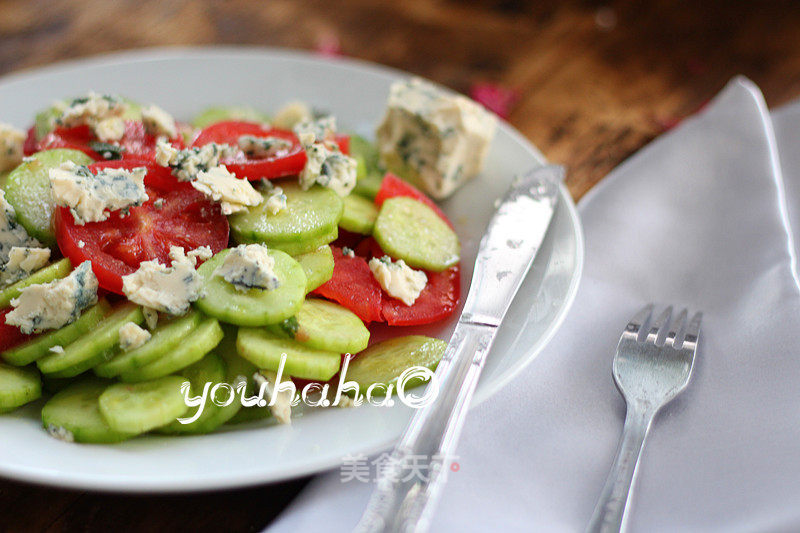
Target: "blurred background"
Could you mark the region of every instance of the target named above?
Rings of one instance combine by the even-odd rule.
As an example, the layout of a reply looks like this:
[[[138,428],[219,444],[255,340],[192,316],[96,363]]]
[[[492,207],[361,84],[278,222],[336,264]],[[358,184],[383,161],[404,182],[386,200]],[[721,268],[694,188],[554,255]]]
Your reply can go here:
[[[741,73],[753,79],[763,90],[770,107],[800,97],[800,5],[797,1],[743,2],[716,0],[688,2],[652,1],[556,1],[488,0],[465,2],[451,0],[347,1],[317,0],[136,0],[0,1],[0,75],[59,61],[133,48],[167,46],[234,45],[289,47],[329,56],[347,56],[381,63],[432,79],[472,96],[499,113],[537,145],[550,160],[567,165],[570,190],[577,200],[625,158],[702,107],[733,76]],[[128,497],[47,489],[0,481],[0,530],[127,530],[258,531],[277,515],[305,485],[306,479],[289,483],[224,493],[186,496]],[[209,72],[208,83],[226,83]]]

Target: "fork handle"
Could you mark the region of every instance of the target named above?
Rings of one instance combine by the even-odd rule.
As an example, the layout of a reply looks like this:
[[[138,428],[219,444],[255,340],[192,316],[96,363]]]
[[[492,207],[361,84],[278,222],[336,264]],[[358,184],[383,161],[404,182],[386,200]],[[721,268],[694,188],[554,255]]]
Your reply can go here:
[[[632,486],[636,476],[640,458],[646,437],[655,413],[633,405],[628,405],[622,436],[615,460],[591,519],[586,531],[590,533],[608,533],[622,531],[625,525]]]

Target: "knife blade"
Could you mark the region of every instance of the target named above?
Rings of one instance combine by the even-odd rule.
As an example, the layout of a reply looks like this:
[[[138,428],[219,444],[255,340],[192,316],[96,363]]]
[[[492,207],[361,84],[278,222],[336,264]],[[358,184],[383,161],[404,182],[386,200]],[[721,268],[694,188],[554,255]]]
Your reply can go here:
[[[473,393],[499,327],[541,247],[556,208],[559,188],[565,172],[562,166],[549,165],[534,169],[516,178],[498,206],[480,243],[470,289],[463,310],[447,348],[428,387],[438,387],[438,395],[434,403],[416,412],[381,472],[367,507],[355,530],[361,532],[426,531],[446,477],[445,459],[454,452]],[[419,457],[427,461],[427,477],[405,475],[409,467],[419,471]]]

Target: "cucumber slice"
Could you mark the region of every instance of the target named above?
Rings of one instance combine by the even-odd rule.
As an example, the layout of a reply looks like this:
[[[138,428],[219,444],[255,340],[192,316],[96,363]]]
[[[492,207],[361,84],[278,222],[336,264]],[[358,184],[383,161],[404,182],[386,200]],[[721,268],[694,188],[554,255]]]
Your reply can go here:
[[[71,435],[75,442],[92,443],[115,443],[123,441],[138,434],[118,431],[111,428],[101,414],[99,408],[99,399],[103,392],[110,386],[110,382],[94,379],[84,379],[65,388],[50,399],[42,409],[42,421],[45,428],[50,432],[58,432],[67,431]]]
[[[325,245],[312,252],[310,252],[296,256],[295,258],[303,269],[307,280],[306,289],[306,293],[309,293],[323,284],[332,278],[334,266],[333,254],[330,246]]]
[[[269,327],[270,331],[287,336],[311,348],[339,353],[359,353],[367,347],[370,336],[369,331],[358,317],[348,309],[336,303],[320,299],[312,298],[305,301],[296,316],[277,325]]]
[[[205,109],[191,120],[191,124],[196,128],[204,128],[210,125],[218,122],[230,120],[258,122],[268,122],[270,116],[253,108],[244,106],[213,106]]]
[[[241,291],[221,277],[213,274],[223,262],[230,250],[223,250],[202,265],[198,271],[204,282],[205,296],[194,304],[206,314],[228,323],[247,326],[259,326],[277,323],[296,314],[305,298],[306,278],[302,268],[292,257],[278,250],[269,250],[269,254],[275,261],[274,271],[281,283],[276,289],[264,290],[256,288],[245,291]]]
[[[56,346],[67,346],[96,327],[110,310],[110,305],[102,299],[99,303],[88,309],[74,322],[55,331],[40,335],[10,350],[3,352],[0,356],[12,365],[23,366],[31,363],[51,353],[50,348]]]
[[[197,420],[188,424],[182,424],[176,421],[158,430],[159,433],[174,434],[201,434],[213,431],[235,416],[241,408],[241,400],[234,394],[233,401],[225,406],[218,406],[212,402],[210,392],[203,411]],[[207,382],[212,383],[211,387],[219,383],[229,383],[233,388],[236,376],[231,377],[224,360],[218,355],[212,352],[198,362],[184,370],[181,374],[191,382],[193,396],[201,395]],[[222,387],[217,393],[217,400],[226,401],[230,394],[230,390]],[[188,416],[192,416],[196,411],[196,407],[190,408]]]
[[[235,416],[228,421],[228,424],[233,425],[242,424],[265,419],[271,417],[270,409],[267,407],[249,406],[251,407],[242,407]]]
[[[8,177],[5,188],[7,201],[14,207],[18,221],[30,235],[47,245],[55,245],[55,235],[52,225],[52,220],[55,204],[51,190],[48,171],[67,161],[72,161],[80,165],[88,165],[94,161],[81,151],[66,149],[55,149],[35,153],[31,156],[31,160],[23,162],[12,171]]]
[[[199,326],[182,340],[177,348],[173,349],[154,361],[140,368],[135,368],[127,372],[122,373],[119,377],[124,382],[141,382],[165,376],[181,370],[198,361],[215,347],[224,336],[217,319],[207,318]]]
[[[338,226],[335,226],[330,232],[299,242],[275,243],[270,248],[282,251],[292,256],[299,255],[311,252],[323,246],[330,244],[338,238]]]
[[[131,303],[126,303],[116,308],[109,316],[99,323],[92,333],[82,337],[65,347],[64,351],[60,353],[51,353],[39,359],[36,364],[42,372],[53,377],[73,377],[94,367],[108,359],[117,349],[119,341],[119,330],[121,326],[128,322],[140,324],[145,320],[140,307]]]
[[[277,372],[282,354],[287,356],[283,375],[312,380],[326,381],[332,378],[339,370],[341,362],[340,353],[314,349],[266,330],[250,328],[240,328],[236,345],[240,355],[261,369]]]
[[[266,202],[245,212],[235,214],[229,218],[232,235],[238,243],[264,243],[273,248],[279,248],[291,254],[304,253],[318,248],[322,243],[302,249],[301,243],[317,242],[321,236],[331,234],[337,226],[344,208],[343,200],[333,191],[327,188],[316,186],[306,191],[302,190],[297,183],[281,181],[280,185],[287,197],[287,206],[276,214],[269,213]],[[262,194],[269,195],[269,191],[263,191]]]
[[[460,249],[458,238],[451,228],[429,207],[416,200],[406,197],[395,197],[384,201],[373,230],[374,236],[381,248],[388,254],[397,259],[402,259],[411,267],[439,272],[458,264]]]
[[[110,378],[115,377],[122,373],[131,372],[138,368],[145,366],[172,351],[199,325],[202,318],[201,312],[191,311],[187,315],[160,325],[153,331],[152,338],[139,348],[126,352],[120,352],[110,360],[95,367],[94,371],[98,376]]]
[[[379,152],[376,145],[360,135],[350,134],[350,141],[349,150],[352,157],[363,159],[366,169],[371,172],[379,170]]]
[[[9,411],[35,400],[41,396],[41,382],[39,374],[34,368],[20,368],[10,366],[0,363],[0,409],[4,412]]]
[[[111,428],[121,432],[139,434],[168,424],[188,411],[181,389],[182,384],[187,380],[181,376],[166,376],[150,381],[133,384],[120,384],[112,385],[101,394],[98,401],[100,413]]]
[[[373,345],[368,348],[351,361],[347,369],[346,378],[359,384],[362,391],[374,384],[381,384],[385,387],[391,384],[396,384],[398,377],[408,368],[414,366],[424,366],[434,371],[445,352],[448,343],[438,339],[416,335],[390,339]],[[411,380],[405,384],[404,391],[425,383],[421,380]],[[387,388],[377,388],[376,392],[385,391]]]
[[[355,194],[374,200],[381,186],[383,180],[384,174],[378,171],[369,173],[364,177],[358,180],[353,190]]]
[[[17,298],[21,293],[22,289],[34,284],[42,284],[66,277],[70,273],[72,269],[71,265],[68,259],[63,259],[39,270],[28,277],[0,290],[0,309],[9,306],[12,299]]]
[[[373,202],[368,199],[358,195],[349,195],[343,199],[344,205],[344,209],[342,217],[339,223],[340,227],[345,230],[366,235],[371,235],[378,213],[378,209]]]

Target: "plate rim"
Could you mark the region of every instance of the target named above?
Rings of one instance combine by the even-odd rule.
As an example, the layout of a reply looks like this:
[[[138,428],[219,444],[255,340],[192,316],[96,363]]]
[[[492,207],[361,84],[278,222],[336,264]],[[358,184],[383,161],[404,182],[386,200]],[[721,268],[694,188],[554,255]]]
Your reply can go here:
[[[182,46],[148,47],[110,52],[19,69],[0,77],[0,84],[8,86],[18,82],[55,75],[78,68],[112,66],[116,64],[170,60],[182,60],[207,56],[271,57],[321,64],[335,63],[339,66],[389,77],[416,75],[399,69],[357,58],[316,56],[313,52],[291,48],[251,46],[225,45],[221,46]],[[190,487],[185,480],[137,480],[134,486],[122,486],[111,478],[88,475],[66,477],[55,470],[17,469],[0,464],[0,477],[43,486],[115,493],[144,494],[193,493],[266,485],[319,473],[336,466],[327,457],[305,463],[300,467],[295,466],[273,470],[268,480],[256,470],[246,475],[227,476],[213,475],[193,479]],[[585,256],[584,235],[577,208],[563,181],[559,188],[558,209],[566,209],[575,240],[575,267],[562,305],[543,333],[525,353],[521,363],[504,371],[491,382],[476,390],[470,409],[475,408],[504,387],[533,361],[549,342],[561,326],[573,304],[582,278]],[[541,166],[548,163],[536,146],[510,124],[502,120],[499,126],[532,156]],[[388,449],[400,435],[360,451],[368,456]]]

